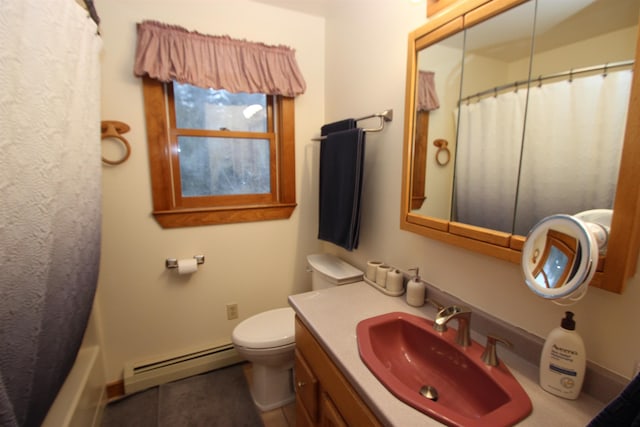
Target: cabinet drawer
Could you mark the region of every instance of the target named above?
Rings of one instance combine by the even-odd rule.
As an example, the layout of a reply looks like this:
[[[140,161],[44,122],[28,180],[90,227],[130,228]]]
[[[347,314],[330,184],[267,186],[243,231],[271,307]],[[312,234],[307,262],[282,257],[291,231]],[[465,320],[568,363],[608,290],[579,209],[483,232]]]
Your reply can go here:
[[[295,353],[295,373],[296,397],[302,404],[312,421],[315,423],[318,418],[318,402],[319,398],[318,393],[318,381],[308,364],[300,352],[296,348]]]

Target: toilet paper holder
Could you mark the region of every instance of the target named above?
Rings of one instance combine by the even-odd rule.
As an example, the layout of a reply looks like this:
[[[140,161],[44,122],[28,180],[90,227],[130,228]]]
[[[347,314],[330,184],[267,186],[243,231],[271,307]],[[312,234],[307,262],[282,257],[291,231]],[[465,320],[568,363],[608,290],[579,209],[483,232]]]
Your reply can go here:
[[[178,268],[178,260],[175,258],[167,258],[165,262],[166,269],[167,268]],[[192,257],[196,259],[198,265],[204,264],[205,260],[205,259],[204,255],[196,255]]]

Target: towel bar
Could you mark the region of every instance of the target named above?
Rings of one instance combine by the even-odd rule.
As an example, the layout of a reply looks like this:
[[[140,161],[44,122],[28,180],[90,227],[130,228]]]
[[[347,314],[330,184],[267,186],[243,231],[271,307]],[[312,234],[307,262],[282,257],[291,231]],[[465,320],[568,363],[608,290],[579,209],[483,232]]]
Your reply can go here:
[[[366,132],[378,132],[384,129],[384,123],[389,122],[393,120],[393,109],[389,109],[391,110],[386,110],[382,112],[373,114],[366,116],[354,119],[356,122],[372,118],[380,118],[380,125],[376,128],[366,129],[362,129]],[[320,141],[326,139],[326,136],[312,138],[312,141]]]

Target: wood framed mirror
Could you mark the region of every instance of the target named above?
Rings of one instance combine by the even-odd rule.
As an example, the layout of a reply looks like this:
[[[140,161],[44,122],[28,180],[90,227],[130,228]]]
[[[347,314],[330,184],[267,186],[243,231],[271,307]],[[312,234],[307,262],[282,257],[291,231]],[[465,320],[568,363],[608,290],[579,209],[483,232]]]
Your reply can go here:
[[[436,149],[431,141],[442,137],[431,132],[438,114],[450,117],[459,115],[450,109],[434,112],[427,118],[418,114],[417,105],[418,75],[424,61],[420,56],[426,50],[444,41],[462,37],[467,50],[472,44],[471,39],[479,30],[517,8],[544,11],[550,0],[468,0],[457,2],[409,34],[406,86],[401,215],[401,228],[434,239],[473,251],[520,264],[524,235],[515,232],[516,216],[512,228],[498,229],[461,221],[452,212],[457,208],[449,207],[440,213],[431,213],[429,204],[438,199],[428,191],[433,182],[430,172],[450,168],[454,182],[458,150],[457,139],[460,123],[456,121],[452,136],[446,137],[452,160],[445,166],[436,165]],[[597,273],[590,285],[621,294],[628,279],[635,273],[640,247],[640,211],[638,207],[640,200],[640,76],[630,72],[630,89],[626,121],[620,144],[619,167],[616,172],[615,193],[611,206],[595,206],[577,209],[610,208],[614,211],[607,254],[599,260]],[[536,55],[540,49],[550,50],[549,41],[557,38],[569,21],[546,21],[537,16],[536,31],[518,41],[525,46],[535,46],[530,53],[526,82],[516,75],[514,91],[527,91],[537,84],[538,72],[554,74],[557,70],[539,71],[541,62]],[[632,17],[634,29],[630,47],[632,59],[638,58],[638,0],[587,2],[598,8],[600,22],[614,21],[616,3],[634,7],[632,14],[627,10],[624,15]],[[465,96],[465,74],[475,72],[467,57],[459,60],[461,79],[457,84],[460,89],[454,96],[458,101]],[[527,136],[524,130],[522,140],[517,141],[521,152],[540,143]],[[603,40],[599,50],[606,52],[616,50],[620,43]],[[454,205],[455,184],[444,183],[441,187],[450,189],[449,204]],[[437,95],[441,100],[441,109],[452,89],[445,89]],[[569,14],[572,21],[582,22],[584,13]],[[516,212],[518,203],[523,204],[526,198],[517,196],[513,202]],[[518,159],[518,185],[522,180],[521,159]],[[609,60],[605,59],[605,71],[600,73],[606,77]],[[427,167],[415,159],[426,157]],[[559,17],[558,13],[548,12],[551,19]],[[420,184],[421,170],[425,171],[424,182]],[[554,213],[575,214],[569,209]],[[586,65],[576,60],[576,69]],[[552,32],[553,37],[542,38],[548,32]],[[449,74],[447,84],[456,79]],[[569,163],[575,160],[568,158],[559,160]],[[420,127],[425,121],[430,128]],[[420,189],[422,184],[426,190],[423,195]],[[415,202],[422,197],[424,201],[420,204]],[[541,27],[541,22],[547,24],[547,28]],[[512,33],[505,29],[504,34]],[[567,184],[561,181],[558,186]]]

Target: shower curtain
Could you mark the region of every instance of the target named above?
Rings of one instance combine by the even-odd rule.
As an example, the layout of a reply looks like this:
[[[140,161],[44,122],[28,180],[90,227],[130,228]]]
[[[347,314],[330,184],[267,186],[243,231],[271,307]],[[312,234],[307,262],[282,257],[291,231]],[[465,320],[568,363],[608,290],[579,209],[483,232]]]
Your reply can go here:
[[[95,24],[74,0],[3,0],[0,17],[0,142],[1,161],[0,172],[0,263],[2,270],[0,281],[0,426],[36,426],[40,425],[73,363],[82,339],[94,297],[100,252],[101,200],[99,49],[102,45]]]
[[[534,224],[546,216],[559,213],[574,214],[585,210],[599,208],[612,208],[626,121],[631,81],[631,71],[618,71],[581,78],[532,86],[527,96],[527,90],[512,91],[474,103],[460,105],[453,220],[525,236]]]
[[[614,200],[628,107],[632,75],[630,70],[608,72],[605,78],[602,74],[531,87],[527,111],[527,123],[523,148],[521,180],[519,187],[514,233],[524,235],[541,219],[552,214],[562,213],[572,215],[588,209],[612,209]]]
[[[516,92],[512,91],[496,97],[488,97],[476,103],[464,104],[460,106],[455,178],[455,191],[453,219],[456,221],[511,233],[514,214],[520,151],[520,142],[522,138],[525,112],[526,90],[521,90]]]

